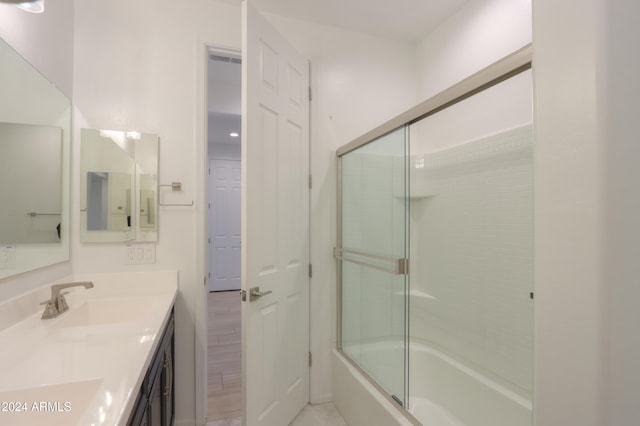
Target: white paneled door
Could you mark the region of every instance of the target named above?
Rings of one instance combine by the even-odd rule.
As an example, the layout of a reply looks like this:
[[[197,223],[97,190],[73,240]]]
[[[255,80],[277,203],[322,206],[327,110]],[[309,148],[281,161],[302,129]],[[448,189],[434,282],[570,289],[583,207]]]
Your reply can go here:
[[[209,215],[210,230],[209,239],[209,291],[240,290],[241,262],[241,164],[240,160],[209,159],[209,181],[209,198],[210,202]]]
[[[243,45],[242,232],[242,288],[247,299],[242,304],[242,324],[243,419],[246,426],[286,426],[309,400],[309,188],[308,184],[309,164],[309,65],[247,2],[243,0]]]

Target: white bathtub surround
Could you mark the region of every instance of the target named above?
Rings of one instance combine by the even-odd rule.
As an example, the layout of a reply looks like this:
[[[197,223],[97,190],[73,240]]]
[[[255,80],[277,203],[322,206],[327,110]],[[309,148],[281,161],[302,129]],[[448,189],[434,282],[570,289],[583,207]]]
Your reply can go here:
[[[334,349],[332,363],[332,377],[334,392],[334,398],[333,402],[346,422],[351,425],[378,425],[383,426],[391,425],[408,426],[419,423],[414,423],[402,413],[399,407],[384,397],[344,356]]]
[[[527,426],[531,424],[532,414],[531,396],[504,380],[477,366],[470,365],[464,360],[454,358],[424,342],[412,341],[410,345],[409,366],[410,375],[409,410],[422,424],[434,426]]]
[[[531,125],[526,125],[423,156],[425,167],[412,170],[411,229],[411,285],[410,320],[411,338],[427,342],[453,357],[459,358],[522,389],[529,399],[532,391],[533,349],[533,302],[529,295],[533,290],[533,150]]]
[[[530,396],[517,387],[486,371],[471,365],[423,342],[411,340],[409,353],[410,365],[408,412],[417,420],[404,416],[400,408],[388,400],[354,367],[338,351],[334,351],[334,369],[333,378],[336,382],[336,394],[335,403],[349,424],[398,425],[422,424],[432,426],[511,426],[531,424],[532,406]],[[395,342],[387,342],[378,341],[361,347],[367,358],[390,359],[397,358],[397,352],[404,349]]]
[[[20,401],[25,412],[15,413],[0,412],[0,423],[20,425],[44,424],[55,425],[122,425],[126,424],[136,396],[174,302],[177,289],[177,271],[151,271],[145,272],[77,275],[67,277],[0,304],[0,401]],[[38,302],[49,299],[51,284],[91,280],[95,286],[91,289],[72,287],[66,297],[70,310],[49,321],[40,319],[43,308]]]

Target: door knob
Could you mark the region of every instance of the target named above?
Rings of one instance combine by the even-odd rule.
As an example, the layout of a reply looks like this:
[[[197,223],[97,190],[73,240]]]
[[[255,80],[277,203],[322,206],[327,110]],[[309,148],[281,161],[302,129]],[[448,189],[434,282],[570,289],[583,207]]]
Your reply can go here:
[[[254,288],[250,288],[250,295],[249,299],[250,301],[254,301],[264,296],[272,293],[272,290],[261,292],[259,287],[252,287]]]

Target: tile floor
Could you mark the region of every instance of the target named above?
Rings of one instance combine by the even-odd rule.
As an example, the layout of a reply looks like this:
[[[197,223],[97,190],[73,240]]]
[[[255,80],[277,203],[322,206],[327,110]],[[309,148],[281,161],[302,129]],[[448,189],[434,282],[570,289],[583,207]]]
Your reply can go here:
[[[334,407],[332,403],[326,403],[328,404],[311,405],[307,405],[290,424],[289,426],[347,426],[347,424]],[[242,422],[240,417],[216,421],[207,423],[207,426],[242,426]]]
[[[241,394],[240,361],[241,357],[240,338],[241,327],[240,320],[240,296],[238,291],[209,292],[208,304],[208,420],[207,426],[241,426],[242,422],[240,417],[242,400]],[[288,426],[347,426],[345,422],[331,403],[325,404],[307,405]]]
[[[242,400],[241,391],[241,328],[240,315],[241,303],[239,291],[228,291],[224,292],[210,292],[208,298],[208,419],[215,420],[238,418],[241,414],[241,404]],[[221,424],[227,426],[226,422]]]
[[[327,404],[307,405],[290,424],[290,426],[347,426],[347,424],[338,412],[332,403],[325,403]]]

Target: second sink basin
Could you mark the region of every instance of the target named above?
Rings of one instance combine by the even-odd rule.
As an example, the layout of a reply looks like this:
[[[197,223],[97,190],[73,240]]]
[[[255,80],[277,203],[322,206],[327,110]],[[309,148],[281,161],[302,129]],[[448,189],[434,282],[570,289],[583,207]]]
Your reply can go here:
[[[127,298],[125,299],[103,299],[89,300],[76,307],[72,307],[59,318],[54,320],[57,327],[75,327],[116,324],[129,323],[135,323],[144,319],[149,312],[149,305],[143,299],[133,298]]]

